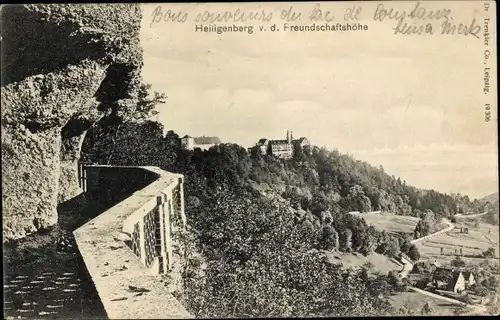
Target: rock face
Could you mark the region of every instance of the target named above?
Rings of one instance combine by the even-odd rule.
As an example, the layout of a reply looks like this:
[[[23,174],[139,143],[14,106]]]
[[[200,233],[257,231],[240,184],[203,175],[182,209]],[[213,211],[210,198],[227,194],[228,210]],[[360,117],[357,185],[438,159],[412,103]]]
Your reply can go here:
[[[135,100],[142,59],[142,51],[139,44],[139,34],[142,15],[140,6],[128,4],[86,5],[15,5],[3,6],[1,10],[2,54],[1,123],[2,145],[2,201],[3,205],[4,241],[19,238],[57,223],[57,205],[81,193],[77,172],[80,149],[85,133],[92,124],[107,113],[116,111],[123,101]]]

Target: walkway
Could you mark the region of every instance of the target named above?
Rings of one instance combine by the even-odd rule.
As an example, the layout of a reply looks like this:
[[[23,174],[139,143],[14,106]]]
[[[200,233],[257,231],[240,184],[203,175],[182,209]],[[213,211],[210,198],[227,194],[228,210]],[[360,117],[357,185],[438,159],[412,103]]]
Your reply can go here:
[[[59,318],[72,319],[107,318],[92,283],[80,268],[83,264],[76,253],[66,253],[55,259],[61,262],[56,265],[46,265],[45,261],[36,262],[29,267],[19,268],[7,271],[4,277],[4,297],[5,301],[4,318],[28,319]]]
[[[415,239],[410,242],[413,244],[415,244],[421,242],[430,238],[446,232],[450,231],[456,227],[449,221],[450,220],[444,219],[444,222],[449,225],[448,226],[447,228],[441,230],[426,236]]]
[[[98,295],[82,261],[71,230],[93,216],[102,212],[99,204],[90,201],[82,202],[80,197],[67,202],[58,208],[60,218],[58,225],[44,232],[39,232],[9,244],[5,244],[4,253],[4,319],[51,319],[55,318],[70,319],[103,319],[107,317]]]

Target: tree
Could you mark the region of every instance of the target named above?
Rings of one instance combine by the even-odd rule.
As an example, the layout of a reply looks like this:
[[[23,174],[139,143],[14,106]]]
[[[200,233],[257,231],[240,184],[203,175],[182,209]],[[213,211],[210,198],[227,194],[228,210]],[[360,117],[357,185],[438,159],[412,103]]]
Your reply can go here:
[[[398,241],[396,238],[392,237],[391,236],[385,244],[385,249],[383,253],[388,256],[391,257],[396,257],[400,254],[400,250],[399,246]]]
[[[372,211],[372,208],[370,198],[366,197],[368,196],[363,195],[360,199],[360,211],[363,212],[368,212]]]
[[[152,84],[141,83],[138,88],[137,93],[137,103],[131,103],[119,109],[117,116],[122,122],[134,121],[135,122],[141,122],[150,119],[158,114],[158,111],[154,109],[160,104],[164,104],[166,101],[166,95],[155,91],[151,93]]]
[[[427,316],[432,314],[433,310],[433,309],[430,303],[428,302],[426,302],[426,303],[423,307],[421,311],[421,313],[423,316]]]
[[[400,249],[402,253],[408,254],[409,251],[412,245],[410,240],[409,238],[405,236],[404,238],[400,238]]]
[[[491,247],[489,248],[482,253],[484,254],[482,254],[484,258],[495,258],[496,255],[495,248]]]
[[[361,268],[361,274],[360,276],[362,280],[366,283],[368,283],[369,279],[369,276],[367,268],[363,268],[365,267]]]
[[[90,128],[82,145],[82,160],[104,164],[127,165],[157,165],[165,147],[161,142],[163,135],[163,125],[157,122],[151,121],[150,118],[157,114],[156,105],[165,103],[166,96],[157,92],[150,96],[151,85],[142,83],[138,85],[137,99],[129,99],[121,100],[118,104],[114,104],[110,115],[97,122]],[[150,154],[144,151],[149,150]],[[150,157],[157,158],[154,160]]]
[[[392,286],[393,289],[397,291],[401,291],[402,287],[403,289],[403,284],[402,280],[399,276],[398,273],[394,271],[390,271],[388,274],[387,280],[389,285]]]
[[[367,315],[382,311],[383,305],[379,299],[370,295],[362,279],[355,274],[346,275],[341,268],[328,262],[321,253],[310,250],[311,246],[301,241],[300,232],[291,219],[286,219],[290,213],[286,207],[269,199],[254,197],[229,196],[228,190],[211,196],[216,201],[206,209],[205,216],[193,215],[199,222],[193,225],[201,231],[206,255],[211,259],[203,276],[188,279],[186,286],[187,307],[197,317],[209,318],[232,317],[262,317],[271,316],[282,317],[358,315]],[[220,290],[224,291],[223,295],[219,294]]]
[[[456,256],[456,258],[451,261],[450,264],[455,267],[465,267],[466,263],[458,256]]]
[[[328,250],[338,250],[339,248],[339,236],[336,230],[330,225],[327,225],[323,227],[323,249]]]
[[[420,258],[420,254],[417,247],[413,244],[412,244],[408,252],[408,256],[411,260],[416,261],[418,261]]]
[[[343,231],[340,236],[340,249],[346,252],[351,252],[352,248],[352,236],[353,234],[351,230],[349,229],[347,229]]]
[[[416,230],[414,232],[414,239],[418,239],[422,236],[421,235],[420,231]]]

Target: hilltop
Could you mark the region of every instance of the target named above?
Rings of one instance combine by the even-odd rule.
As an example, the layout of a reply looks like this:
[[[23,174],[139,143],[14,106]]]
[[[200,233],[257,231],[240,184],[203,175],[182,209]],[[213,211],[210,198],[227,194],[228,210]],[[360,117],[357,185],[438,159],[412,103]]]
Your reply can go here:
[[[478,200],[481,202],[485,203],[487,202],[494,203],[499,201],[499,193],[497,192],[498,193],[493,193]]]

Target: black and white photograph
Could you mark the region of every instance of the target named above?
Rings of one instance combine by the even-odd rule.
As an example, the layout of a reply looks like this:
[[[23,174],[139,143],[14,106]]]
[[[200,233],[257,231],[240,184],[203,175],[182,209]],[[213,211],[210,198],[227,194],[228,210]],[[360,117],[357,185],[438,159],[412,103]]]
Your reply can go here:
[[[500,315],[500,276],[496,2],[492,1],[306,1],[300,2],[13,4],[0,6],[3,275],[4,319],[126,319],[406,317]]]

